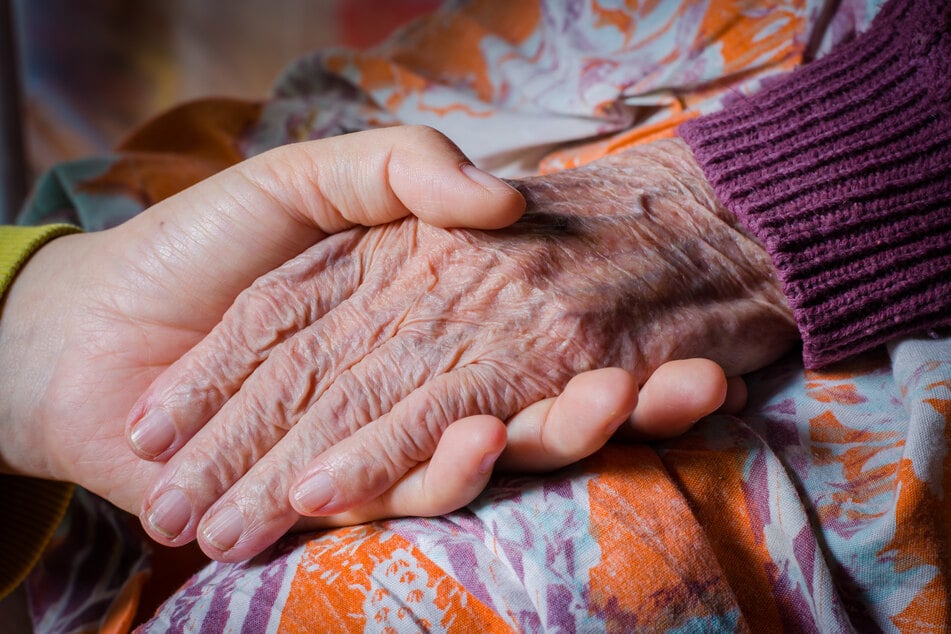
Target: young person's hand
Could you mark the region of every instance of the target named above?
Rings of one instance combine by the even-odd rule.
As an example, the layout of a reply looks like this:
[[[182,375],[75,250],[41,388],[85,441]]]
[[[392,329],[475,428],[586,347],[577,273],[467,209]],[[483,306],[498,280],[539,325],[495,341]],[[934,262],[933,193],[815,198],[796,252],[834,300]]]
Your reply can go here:
[[[284,147],[248,160],[162,202],[119,227],[102,232],[61,237],[41,248],[23,267],[5,297],[0,328],[0,472],[76,482],[134,513],[139,513],[146,485],[159,475],[161,463],[144,460],[128,448],[125,423],[132,405],[159,374],[207,335],[238,296],[257,279],[331,234],[358,224],[383,224],[411,213],[438,226],[500,227],[517,220],[525,205],[522,197],[514,188],[472,167],[451,141],[429,128],[406,127],[377,130]],[[276,304],[266,327],[276,341],[308,322],[310,315]],[[165,442],[164,431],[139,425],[131,431],[143,454]],[[196,378],[195,389],[215,384],[213,375]]]

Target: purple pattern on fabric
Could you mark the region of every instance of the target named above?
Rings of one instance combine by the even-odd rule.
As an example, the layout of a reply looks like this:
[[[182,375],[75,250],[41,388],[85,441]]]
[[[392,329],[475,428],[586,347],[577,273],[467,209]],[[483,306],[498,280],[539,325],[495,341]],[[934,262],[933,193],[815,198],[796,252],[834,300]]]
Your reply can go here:
[[[743,491],[751,523],[754,529],[754,536],[759,540],[763,534],[763,529],[771,514],[769,497],[770,491],[770,480],[767,465],[767,453],[761,448],[752,448],[752,457],[748,462],[747,473],[744,479]]]
[[[803,577],[807,588],[811,594],[814,590],[814,564],[817,554],[817,546],[815,542],[815,538],[810,526],[807,525],[802,528],[797,536],[793,538],[793,551],[803,573]]]
[[[238,582],[242,576],[239,572],[243,572],[239,566],[218,581],[213,588],[212,598],[208,610],[207,616],[203,621],[200,630],[200,634],[222,634],[231,614],[230,610],[231,598]]]
[[[584,608],[580,605],[573,605],[574,596],[564,587],[554,586],[549,585],[547,589],[547,599],[548,611],[546,615],[545,631],[552,632],[564,632],[568,634],[575,632],[573,613],[577,610]]]
[[[287,573],[289,548],[282,548],[272,549],[271,562],[265,566],[261,573],[261,584],[251,597],[242,630],[242,634],[254,634],[265,631],[272,615],[274,606],[278,604],[278,600],[284,578]]]
[[[795,399],[791,398],[787,398],[774,405],[770,405],[763,409],[765,412],[773,414],[779,414],[796,415],[796,406]]]
[[[448,559],[460,582],[476,597],[488,605],[493,606],[492,593],[487,589],[480,576],[476,567],[478,560],[475,554],[473,544],[466,542],[459,542],[451,541],[444,545]]]

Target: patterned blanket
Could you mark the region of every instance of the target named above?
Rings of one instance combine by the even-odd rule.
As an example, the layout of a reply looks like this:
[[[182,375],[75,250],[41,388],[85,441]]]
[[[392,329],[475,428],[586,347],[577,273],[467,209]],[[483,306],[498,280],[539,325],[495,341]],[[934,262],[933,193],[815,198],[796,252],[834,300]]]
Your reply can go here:
[[[951,338],[906,340],[823,373],[807,372],[795,355],[749,377],[751,401],[741,416],[710,416],[681,438],[655,445],[610,446],[578,465],[544,477],[499,477],[474,504],[435,519],[403,519],[286,538],[254,560],[240,564],[208,563],[140,626],[144,632],[409,631],[946,631],[951,625],[949,594],[951,508],[945,498],[951,479],[947,450],[951,433]],[[879,3],[843,0],[757,3],[729,0],[686,3],[456,0],[368,51],[332,50],[309,55],[290,66],[266,104],[211,100],[184,105],[137,130],[113,155],[62,165],[44,178],[22,222],[69,219],[91,229],[111,226],[172,193],[248,155],[279,144],[394,123],[425,123],[446,132],[480,165],[508,175],[563,169],[672,132],[684,119],[723,107],[772,76],[826,51],[868,25]],[[36,629],[51,632],[130,628],[151,567],[149,548],[118,511],[89,496],[78,496],[69,519],[28,583]]]

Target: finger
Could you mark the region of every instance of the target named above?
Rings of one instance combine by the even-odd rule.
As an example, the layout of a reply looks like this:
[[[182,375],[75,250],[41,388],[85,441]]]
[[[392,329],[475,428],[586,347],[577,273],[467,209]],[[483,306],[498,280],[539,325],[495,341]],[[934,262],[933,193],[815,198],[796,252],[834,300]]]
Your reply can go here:
[[[602,447],[626,420],[630,422],[622,435],[641,440],[670,437],[684,432],[698,419],[723,407],[729,384],[718,364],[704,359],[671,361],[659,367],[646,381],[639,394],[633,376],[620,368],[609,368],[587,372],[574,377],[559,397],[535,403],[513,417],[507,427],[508,441],[506,449],[499,461],[499,468],[514,471],[549,471],[569,465],[590,455]],[[738,403],[739,389],[744,384],[734,382]]]
[[[402,312],[397,298],[386,294],[361,292],[275,350],[212,419],[168,462],[147,495],[140,514],[144,529],[159,543],[179,546],[194,539],[199,521],[218,500],[253,500],[265,476],[268,490],[286,492],[307,462],[389,410],[409,393],[448,368],[422,360],[435,356],[426,352],[432,339],[411,329],[395,333]],[[284,498],[278,506],[264,505],[249,510],[248,526],[269,523],[271,514],[278,516],[291,510]],[[352,333],[334,336],[332,349],[324,349],[325,333]],[[371,310],[370,300],[385,305],[392,314],[388,318],[382,309]],[[402,369],[398,377],[392,374],[394,366]],[[477,409],[455,417],[478,413]],[[262,549],[270,544],[256,541]],[[381,321],[368,322],[371,315]],[[265,539],[257,531],[256,540]]]
[[[325,451],[304,471],[291,489],[289,498],[296,513],[311,516],[336,514],[362,504],[383,492],[412,468],[430,458],[443,431],[450,422],[485,411],[507,388],[497,380],[491,370],[478,365],[470,365],[436,377],[395,405],[391,411]]]
[[[143,459],[160,461],[167,460],[212,418],[274,350],[299,333],[306,332],[309,327],[355,292],[361,276],[359,259],[350,253],[360,237],[357,233],[332,237],[320,245],[320,255],[298,257],[258,280],[240,295],[215,328],[191,350],[160,375],[137,400],[126,421],[126,437],[133,452]]]
[[[247,474],[253,474],[254,465],[293,430],[319,401],[322,406],[309,415],[321,422],[305,426],[307,437],[288,438],[286,447],[271,456],[271,461],[286,460],[288,479],[293,477],[293,459],[301,466],[306,463],[300,454],[315,455],[349,435],[380,409],[368,400],[382,397],[384,390],[369,391],[340,378],[355,366],[374,363],[373,358],[385,356],[390,364],[406,354],[397,341],[387,340],[383,351],[367,359],[372,349],[393,335],[392,329],[384,326],[356,330],[356,336],[335,338],[332,350],[323,350],[323,332],[343,332],[365,319],[368,312],[362,295],[357,295],[338,307],[318,323],[299,333],[271,352],[266,360],[222,407],[166,465],[146,497],[141,513],[144,528],[155,540],[168,545],[182,545],[194,538],[198,520],[214,502]],[[190,403],[188,398],[170,402],[180,407],[187,416]],[[254,487],[254,475],[249,475],[244,488]],[[289,480],[280,485],[287,489]],[[387,362],[377,361],[377,368]]]
[[[495,464],[506,443],[506,426],[494,416],[480,415],[465,418],[448,426],[440,439],[432,458],[412,469],[392,487],[378,497],[359,507],[343,513],[327,517],[304,518],[295,525],[298,530],[353,525],[393,517],[430,517],[452,512],[473,501],[487,485]]]
[[[454,143],[441,133],[427,126],[404,126],[363,132],[327,139],[327,152],[334,155],[328,178],[322,179],[322,191],[345,222],[367,226],[386,223],[411,214],[430,224],[443,227],[497,229],[510,225],[520,217],[525,207],[524,197],[511,185],[475,167]],[[380,184],[389,184],[389,190]]]
[[[658,367],[641,388],[638,404],[631,416],[630,424],[619,429],[619,437],[626,440],[639,440],[669,438],[682,434],[701,418],[715,411],[724,404],[728,391],[728,382],[722,368],[715,362],[705,359],[689,359],[668,362]]]
[[[736,376],[727,378],[727,394],[724,402],[717,411],[718,413],[729,414],[738,414],[745,408],[748,398],[748,393],[746,383],[742,377]]]
[[[638,401],[638,391],[635,379],[630,373],[618,368],[605,368],[580,374],[573,378],[558,397],[544,400],[529,406],[510,419],[507,426],[507,445],[497,466],[501,469],[526,472],[555,470],[587,457],[602,447],[622,423],[626,422]]]

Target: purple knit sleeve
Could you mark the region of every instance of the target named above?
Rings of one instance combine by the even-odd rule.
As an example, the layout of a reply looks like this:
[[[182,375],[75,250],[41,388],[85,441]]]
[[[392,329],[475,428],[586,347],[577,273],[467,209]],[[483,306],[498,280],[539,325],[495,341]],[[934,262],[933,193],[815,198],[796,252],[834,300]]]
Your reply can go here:
[[[689,122],[679,129],[723,202],[766,247],[779,274],[802,336],[806,366],[818,367],[881,344],[889,339],[951,325],[951,3],[946,0],[891,0],[864,35],[778,81],[751,98],[736,101],[724,111]]]

